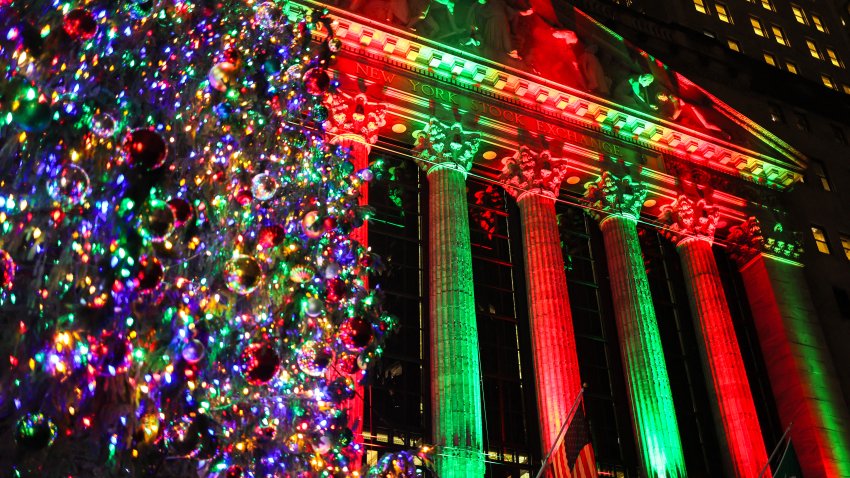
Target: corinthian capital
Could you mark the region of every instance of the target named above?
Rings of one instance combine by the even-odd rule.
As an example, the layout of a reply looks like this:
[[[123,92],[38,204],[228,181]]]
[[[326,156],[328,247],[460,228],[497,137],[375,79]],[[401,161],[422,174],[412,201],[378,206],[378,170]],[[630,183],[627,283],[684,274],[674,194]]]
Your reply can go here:
[[[472,166],[474,157],[478,150],[480,141],[478,133],[466,132],[459,122],[449,125],[440,121],[435,118],[431,118],[423,130],[418,130],[413,133],[416,140],[414,147],[414,153],[421,168],[427,172],[442,167],[460,170],[467,173]]]
[[[365,94],[361,93],[353,96],[343,92],[338,92],[327,96],[325,102],[330,114],[324,125],[325,132],[332,137],[332,141],[339,142],[345,140],[361,143],[368,148],[377,141],[379,129],[386,124],[386,105],[378,102],[370,102]]]
[[[759,221],[754,217],[750,217],[738,226],[730,226],[727,238],[729,255],[741,267],[762,251],[764,244],[764,240]]]
[[[586,212],[597,220],[601,220],[610,215],[615,215],[637,219],[647,193],[645,187],[639,180],[635,181],[630,175],[626,174],[621,177],[615,175],[608,171],[603,171],[601,175],[596,181],[592,181],[585,184],[585,199],[591,208]]]
[[[567,162],[565,158],[554,158],[548,149],[538,152],[533,151],[523,144],[514,155],[502,159],[503,166],[500,178],[507,192],[519,200],[527,194],[541,194],[551,197],[557,197],[563,179],[567,171]]]
[[[696,237],[712,243],[719,217],[717,208],[703,198],[694,199],[682,194],[670,204],[662,206],[660,220],[668,227],[662,232],[667,238],[676,243],[688,237]]]

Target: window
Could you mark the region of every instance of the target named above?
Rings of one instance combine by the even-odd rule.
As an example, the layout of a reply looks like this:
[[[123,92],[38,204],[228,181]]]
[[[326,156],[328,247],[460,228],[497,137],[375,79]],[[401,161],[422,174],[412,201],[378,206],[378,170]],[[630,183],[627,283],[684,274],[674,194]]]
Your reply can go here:
[[[806,44],[809,50],[811,56],[817,59],[821,59],[821,56],[819,51],[816,45],[812,40],[806,39]]]
[[[845,289],[833,286],[833,290],[836,301],[841,318],[845,320],[850,320],[850,295]]]
[[[800,7],[796,5],[791,5],[792,11],[797,22],[802,24],[807,25],[808,23],[804,10]]]
[[[842,127],[836,124],[832,124],[833,133],[836,140],[844,145],[848,144],[847,138]]]
[[[765,51],[763,55],[766,63],[772,66],[777,66],[776,59],[776,58],[773,54],[766,52]]]
[[[763,37],[766,37],[766,33],[759,19],[751,16],[750,18],[750,22],[756,35]]]
[[[787,71],[793,74],[798,74],[798,72],[797,68],[795,64],[791,62],[786,62],[786,67]]]
[[[741,51],[740,43],[737,41],[732,39],[728,39],[727,42],[729,48],[734,51],[740,53]]]
[[[775,25],[771,25],[771,30],[777,43],[786,46],[790,46],[790,45],[785,35],[783,30],[779,27]]]
[[[831,253],[826,235],[823,229],[817,226],[812,226],[811,228],[813,237],[815,241],[818,251],[824,254],[829,254]]]
[[[761,0],[761,4],[763,7],[764,8],[771,11],[775,11],[775,9],[771,1],[769,0]]]
[[[806,117],[803,113],[797,112],[795,114],[797,128],[801,130],[806,132],[810,131],[809,123]]]
[[[850,86],[846,85],[847,84],[842,84],[842,89],[845,94],[850,94]]]
[[[829,88],[834,89],[835,85],[831,77],[827,75],[823,74],[821,76],[822,83]]]
[[[731,17],[728,12],[727,8],[724,4],[716,3],[715,7],[717,12],[718,17],[722,22],[733,24]]]
[[[811,14],[812,23],[818,31],[825,33],[828,33],[828,29],[824,25],[820,16],[816,14]]]
[[[832,191],[831,184],[827,175],[825,169],[823,165],[820,161],[813,160],[810,164],[810,169],[812,173],[817,179],[819,183],[823,190],[828,191]]]
[[[842,234],[840,237],[842,248],[847,259],[850,260],[850,236]]]
[[[771,121],[775,123],[783,123],[785,122],[783,114],[781,108],[778,104],[772,103],[768,103],[768,109]]]
[[[828,47],[825,50],[827,56],[832,64],[837,67],[842,68],[844,67],[843,63],[837,55],[835,51]]]
[[[704,0],[694,0],[694,5],[696,10],[701,13],[706,14],[708,14],[708,10],[704,2]]]

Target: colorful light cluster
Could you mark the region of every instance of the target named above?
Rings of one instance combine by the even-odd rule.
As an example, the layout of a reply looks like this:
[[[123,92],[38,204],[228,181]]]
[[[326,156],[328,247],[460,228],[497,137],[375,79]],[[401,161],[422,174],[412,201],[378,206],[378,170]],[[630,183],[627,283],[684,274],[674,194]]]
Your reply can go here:
[[[0,345],[5,364],[0,376],[0,418],[12,422],[18,451],[13,456],[0,453],[0,465],[22,476],[110,476],[122,469],[134,476],[183,476],[201,469],[212,476],[358,476],[360,454],[344,408],[395,324],[366,280],[381,262],[352,237],[367,215],[358,202],[362,182],[371,175],[354,169],[347,149],[334,144],[323,131],[336,85],[325,70],[340,45],[324,12],[311,12],[301,19],[286,19],[276,2],[183,0],[121,1],[0,0]]]

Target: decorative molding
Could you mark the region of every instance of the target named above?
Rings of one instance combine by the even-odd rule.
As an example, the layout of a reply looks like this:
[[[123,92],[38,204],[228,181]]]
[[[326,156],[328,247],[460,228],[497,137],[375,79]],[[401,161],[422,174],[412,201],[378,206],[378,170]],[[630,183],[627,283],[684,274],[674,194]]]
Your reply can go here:
[[[668,227],[661,230],[662,234],[674,243],[678,243],[688,238],[697,238],[713,242],[715,232],[719,218],[718,208],[704,198],[693,198],[682,193],[672,203],[661,206],[660,220]]]
[[[423,130],[414,131],[415,144],[413,148],[417,164],[428,173],[440,168],[448,168],[458,170],[466,174],[471,168],[480,143],[480,139],[477,133],[464,131],[462,126],[458,121],[451,125],[442,122],[432,116]]]
[[[514,155],[503,158],[502,162],[503,168],[499,179],[503,184],[507,192],[513,196],[519,201],[527,194],[540,194],[552,197],[557,197],[562,182],[567,172],[567,158],[553,157],[549,150],[544,150],[537,152],[525,145],[521,145]]]
[[[639,180],[634,181],[629,173],[619,177],[604,169],[601,176],[595,181],[585,183],[585,200],[588,204],[587,213],[599,222],[610,216],[619,216],[626,217],[636,220],[639,216],[647,193],[645,185]]]
[[[341,91],[337,91],[326,98],[325,103],[330,113],[328,118],[324,123],[325,132],[335,141],[350,140],[364,145],[368,150],[377,140],[379,131],[386,123],[386,105],[378,102],[371,102],[363,92],[353,96]]]
[[[765,238],[762,232],[761,225],[757,218],[751,217],[739,225],[730,227],[726,240],[727,244],[727,249],[731,258],[742,268],[760,253],[773,255],[784,259],[797,261],[803,253],[801,241],[797,238],[790,240],[781,240],[773,238]]]

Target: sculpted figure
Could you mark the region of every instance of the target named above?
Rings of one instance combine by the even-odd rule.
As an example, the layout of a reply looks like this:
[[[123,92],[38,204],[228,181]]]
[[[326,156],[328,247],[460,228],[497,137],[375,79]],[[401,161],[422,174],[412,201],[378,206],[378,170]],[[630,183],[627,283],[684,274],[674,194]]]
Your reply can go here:
[[[582,50],[577,59],[579,72],[580,72],[585,82],[585,86],[592,92],[602,95],[610,95],[610,90],[611,80],[606,75],[603,67],[597,56],[598,46],[594,44],[588,44]]]
[[[629,104],[636,105],[641,108],[653,111],[660,109],[656,103],[654,95],[651,95],[648,88],[654,81],[654,76],[648,72],[643,74],[633,74],[624,79],[617,87],[614,92],[615,98]]]
[[[471,27],[471,34],[469,39],[464,42],[464,45],[481,46],[497,55],[506,54],[515,59],[520,59],[515,39],[514,25],[516,16],[527,16],[533,14],[533,10],[525,4],[526,8],[521,10],[521,5],[511,5],[505,0],[479,0],[468,11],[468,23]]]

